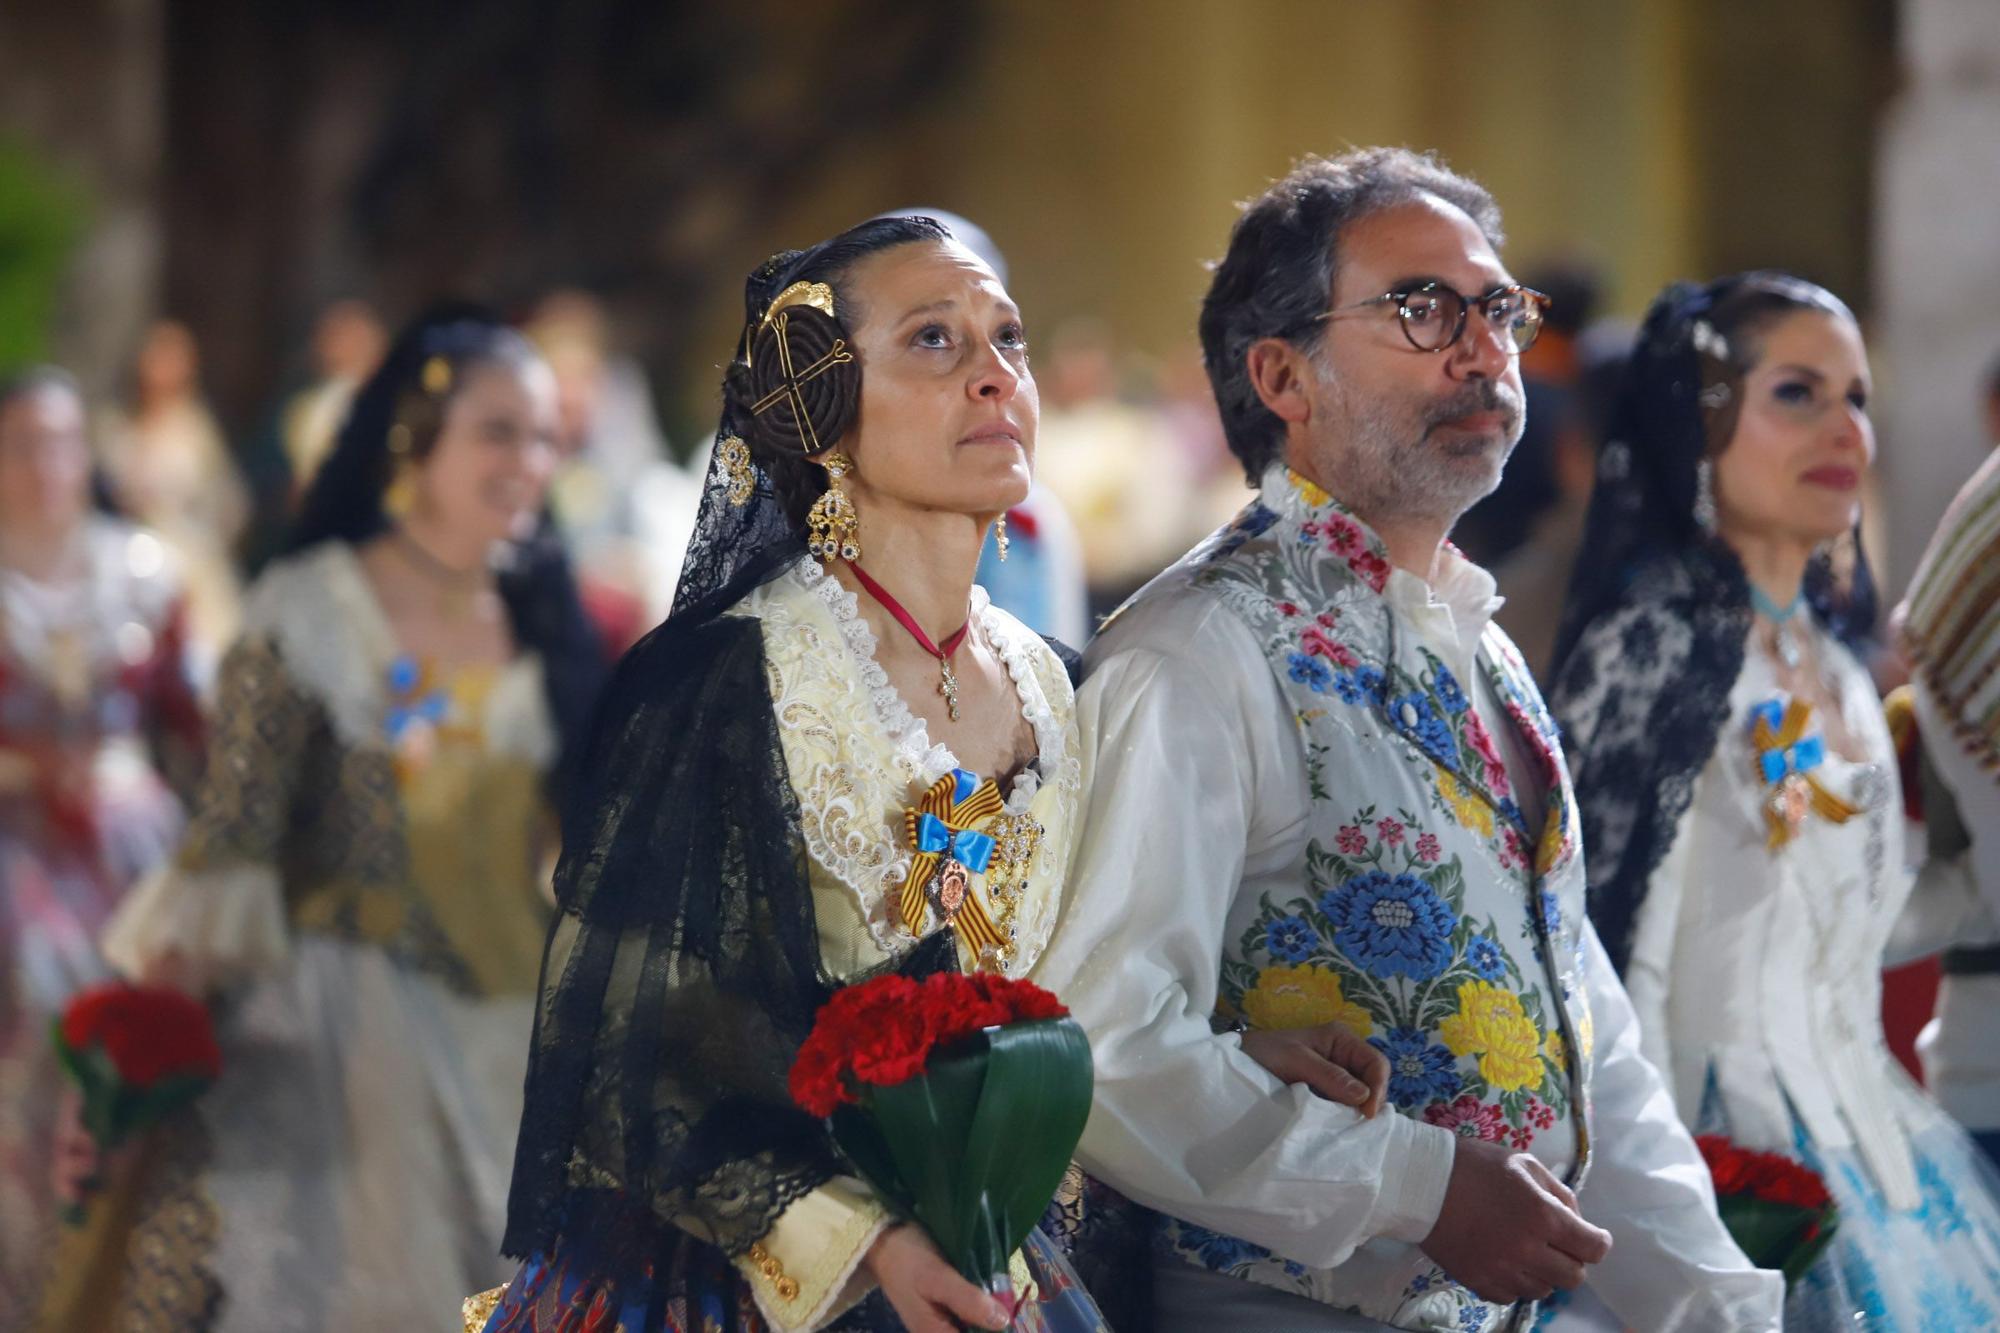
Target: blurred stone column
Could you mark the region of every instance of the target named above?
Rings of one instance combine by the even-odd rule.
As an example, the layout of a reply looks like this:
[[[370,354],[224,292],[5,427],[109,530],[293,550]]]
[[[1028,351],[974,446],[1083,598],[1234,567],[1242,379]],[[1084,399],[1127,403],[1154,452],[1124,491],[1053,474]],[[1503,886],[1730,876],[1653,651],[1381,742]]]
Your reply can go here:
[[[53,355],[82,378],[94,397],[106,396],[134,349],[145,323],[156,311],[162,247],[157,202],[163,127],[162,0],[8,0],[0,5],[0,133],[26,143],[82,189],[88,216],[58,300]]]
[[[1888,110],[1879,144],[1873,349],[1882,407],[1876,416],[1889,527],[1890,566],[1881,581],[1891,601],[1900,596],[1945,505],[1987,450],[1979,416],[1980,380],[2000,354],[2000,11],[1992,0],[1903,0],[1900,17],[1904,85]]]

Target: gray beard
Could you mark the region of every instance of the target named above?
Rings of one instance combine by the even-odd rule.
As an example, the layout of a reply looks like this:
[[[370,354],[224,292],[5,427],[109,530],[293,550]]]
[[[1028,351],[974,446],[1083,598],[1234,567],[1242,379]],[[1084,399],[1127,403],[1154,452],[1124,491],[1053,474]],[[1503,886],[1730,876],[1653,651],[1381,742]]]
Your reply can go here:
[[[1326,462],[1326,488],[1363,516],[1443,522],[1448,527],[1498,485],[1504,464],[1521,434],[1521,404],[1494,381],[1477,381],[1449,399],[1432,402],[1419,412],[1399,410],[1400,404],[1378,398],[1357,403],[1338,378],[1322,371],[1322,383],[1328,390],[1339,419],[1341,445]],[[1489,447],[1483,442],[1432,435],[1435,427],[1471,412],[1511,408],[1513,418],[1504,450],[1489,463]]]

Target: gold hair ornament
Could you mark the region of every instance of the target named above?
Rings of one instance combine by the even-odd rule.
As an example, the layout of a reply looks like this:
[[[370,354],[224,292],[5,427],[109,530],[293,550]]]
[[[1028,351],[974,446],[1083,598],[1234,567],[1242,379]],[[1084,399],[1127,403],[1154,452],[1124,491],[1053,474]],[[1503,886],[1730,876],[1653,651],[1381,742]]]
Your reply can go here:
[[[720,464],[727,481],[727,494],[729,502],[733,507],[741,508],[749,502],[755,490],[756,479],[748,446],[739,436],[731,435],[718,442],[717,448]]]
[[[765,311],[745,348],[745,364],[752,364],[752,353],[756,336],[771,326],[783,311],[803,304],[819,310],[831,319],[837,318],[833,289],[826,282],[794,282],[775,297]]]
[[[444,355],[433,355],[423,365],[420,376],[421,383],[425,392],[433,396],[441,396],[451,389],[453,374],[451,362]]]

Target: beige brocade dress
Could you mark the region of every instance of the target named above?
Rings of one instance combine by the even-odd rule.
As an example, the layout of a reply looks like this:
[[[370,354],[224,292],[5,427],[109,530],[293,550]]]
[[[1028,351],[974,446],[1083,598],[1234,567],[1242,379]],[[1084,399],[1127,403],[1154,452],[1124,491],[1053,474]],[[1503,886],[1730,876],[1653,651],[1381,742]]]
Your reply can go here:
[[[172,867],[136,889],[106,934],[106,955],[134,974],[176,951],[219,986],[224,1075],[195,1111],[154,1141],[126,1184],[95,1201],[90,1228],[72,1238],[43,1327],[244,1331],[444,1327],[463,1296],[505,1276],[498,1253],[547,909],[543,856],[555,834],[541,791],[557,748],[536,659],[437,678],[402,656],[349,546],[332,542],[272,567],[251,594],[246,634],[224,661],[209,769],[187,840]]]

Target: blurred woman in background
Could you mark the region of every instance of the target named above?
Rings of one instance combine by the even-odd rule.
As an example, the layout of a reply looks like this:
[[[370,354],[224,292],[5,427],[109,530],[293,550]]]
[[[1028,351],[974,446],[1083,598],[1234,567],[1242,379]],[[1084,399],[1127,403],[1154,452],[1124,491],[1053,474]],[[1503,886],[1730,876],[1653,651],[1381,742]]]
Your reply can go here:
[[[191,640],[204,687],[240,625],[242,592],[236,547],[250,519],[250,497],[233,454],[201,391],[199,350],[191,330],[175,320],[161,320],[147,330],[133,365],[130,400],[107,415],[102,433],[103,459],[110,489],[121,509],[165,539],[180,563],[189,598]]]
[[[1598,477],[1558,647],[1553,703],[1570,748],[1589,852],[1591,910],[1640,1016],[1642,1041],[1692,1128],[1800,1160],[1821,1176],[1841,1211],[1832,1246],[1790,1291],[1787,1327],[1886,1330],[1990,1327],[2000,1322],[2000,1177],[1953,1122],[1907,1078],[1884,1044],[1879,972],[1910,889],[1894,752],[1875,687],[1856,651],[1875,624],[1875,594],[1855,536],[1873,450],[1868,359],[1853,314],[1828,291],[1781,273],[1749,273],[1669,289],[1655,302],[1633,351]]]
[[[553,802],[606,666],[560,548],[541,516],[554,456],[555,386],[548,366],[518,334],[473,311],[453,308],[409,327],[363,390],[304,504],[292,554],[269,567],[246,601],[246,629],[222,665],[207,775],[176,861],[132,896],[106,933],[105,952],[125,973],[227,998],[218,1012],[224,1064],[218,1085],[125,1169],[126,1188],[98,1201],[44,1314],[47,1327],[103,1329],[144,1310],[156,1328],[238,1330],[435,1327],[471,1288],[498,1280],[500,1227],[547,905],[545,868],[556,844]]]
[[[51,1019],[74,992],[106,975],[94,941],[128,888],[170,853],[183,817],[174,789],[186,792],[198,771],[201,721],[187,671],[185,604],[176,568],[160,540],[94,508],[84,405],[75,382],[60,371],[43,367],[0,382],[0,1328],[25,1322],[55,1216],[47,1165],[60,1084],[48,1033]]]

